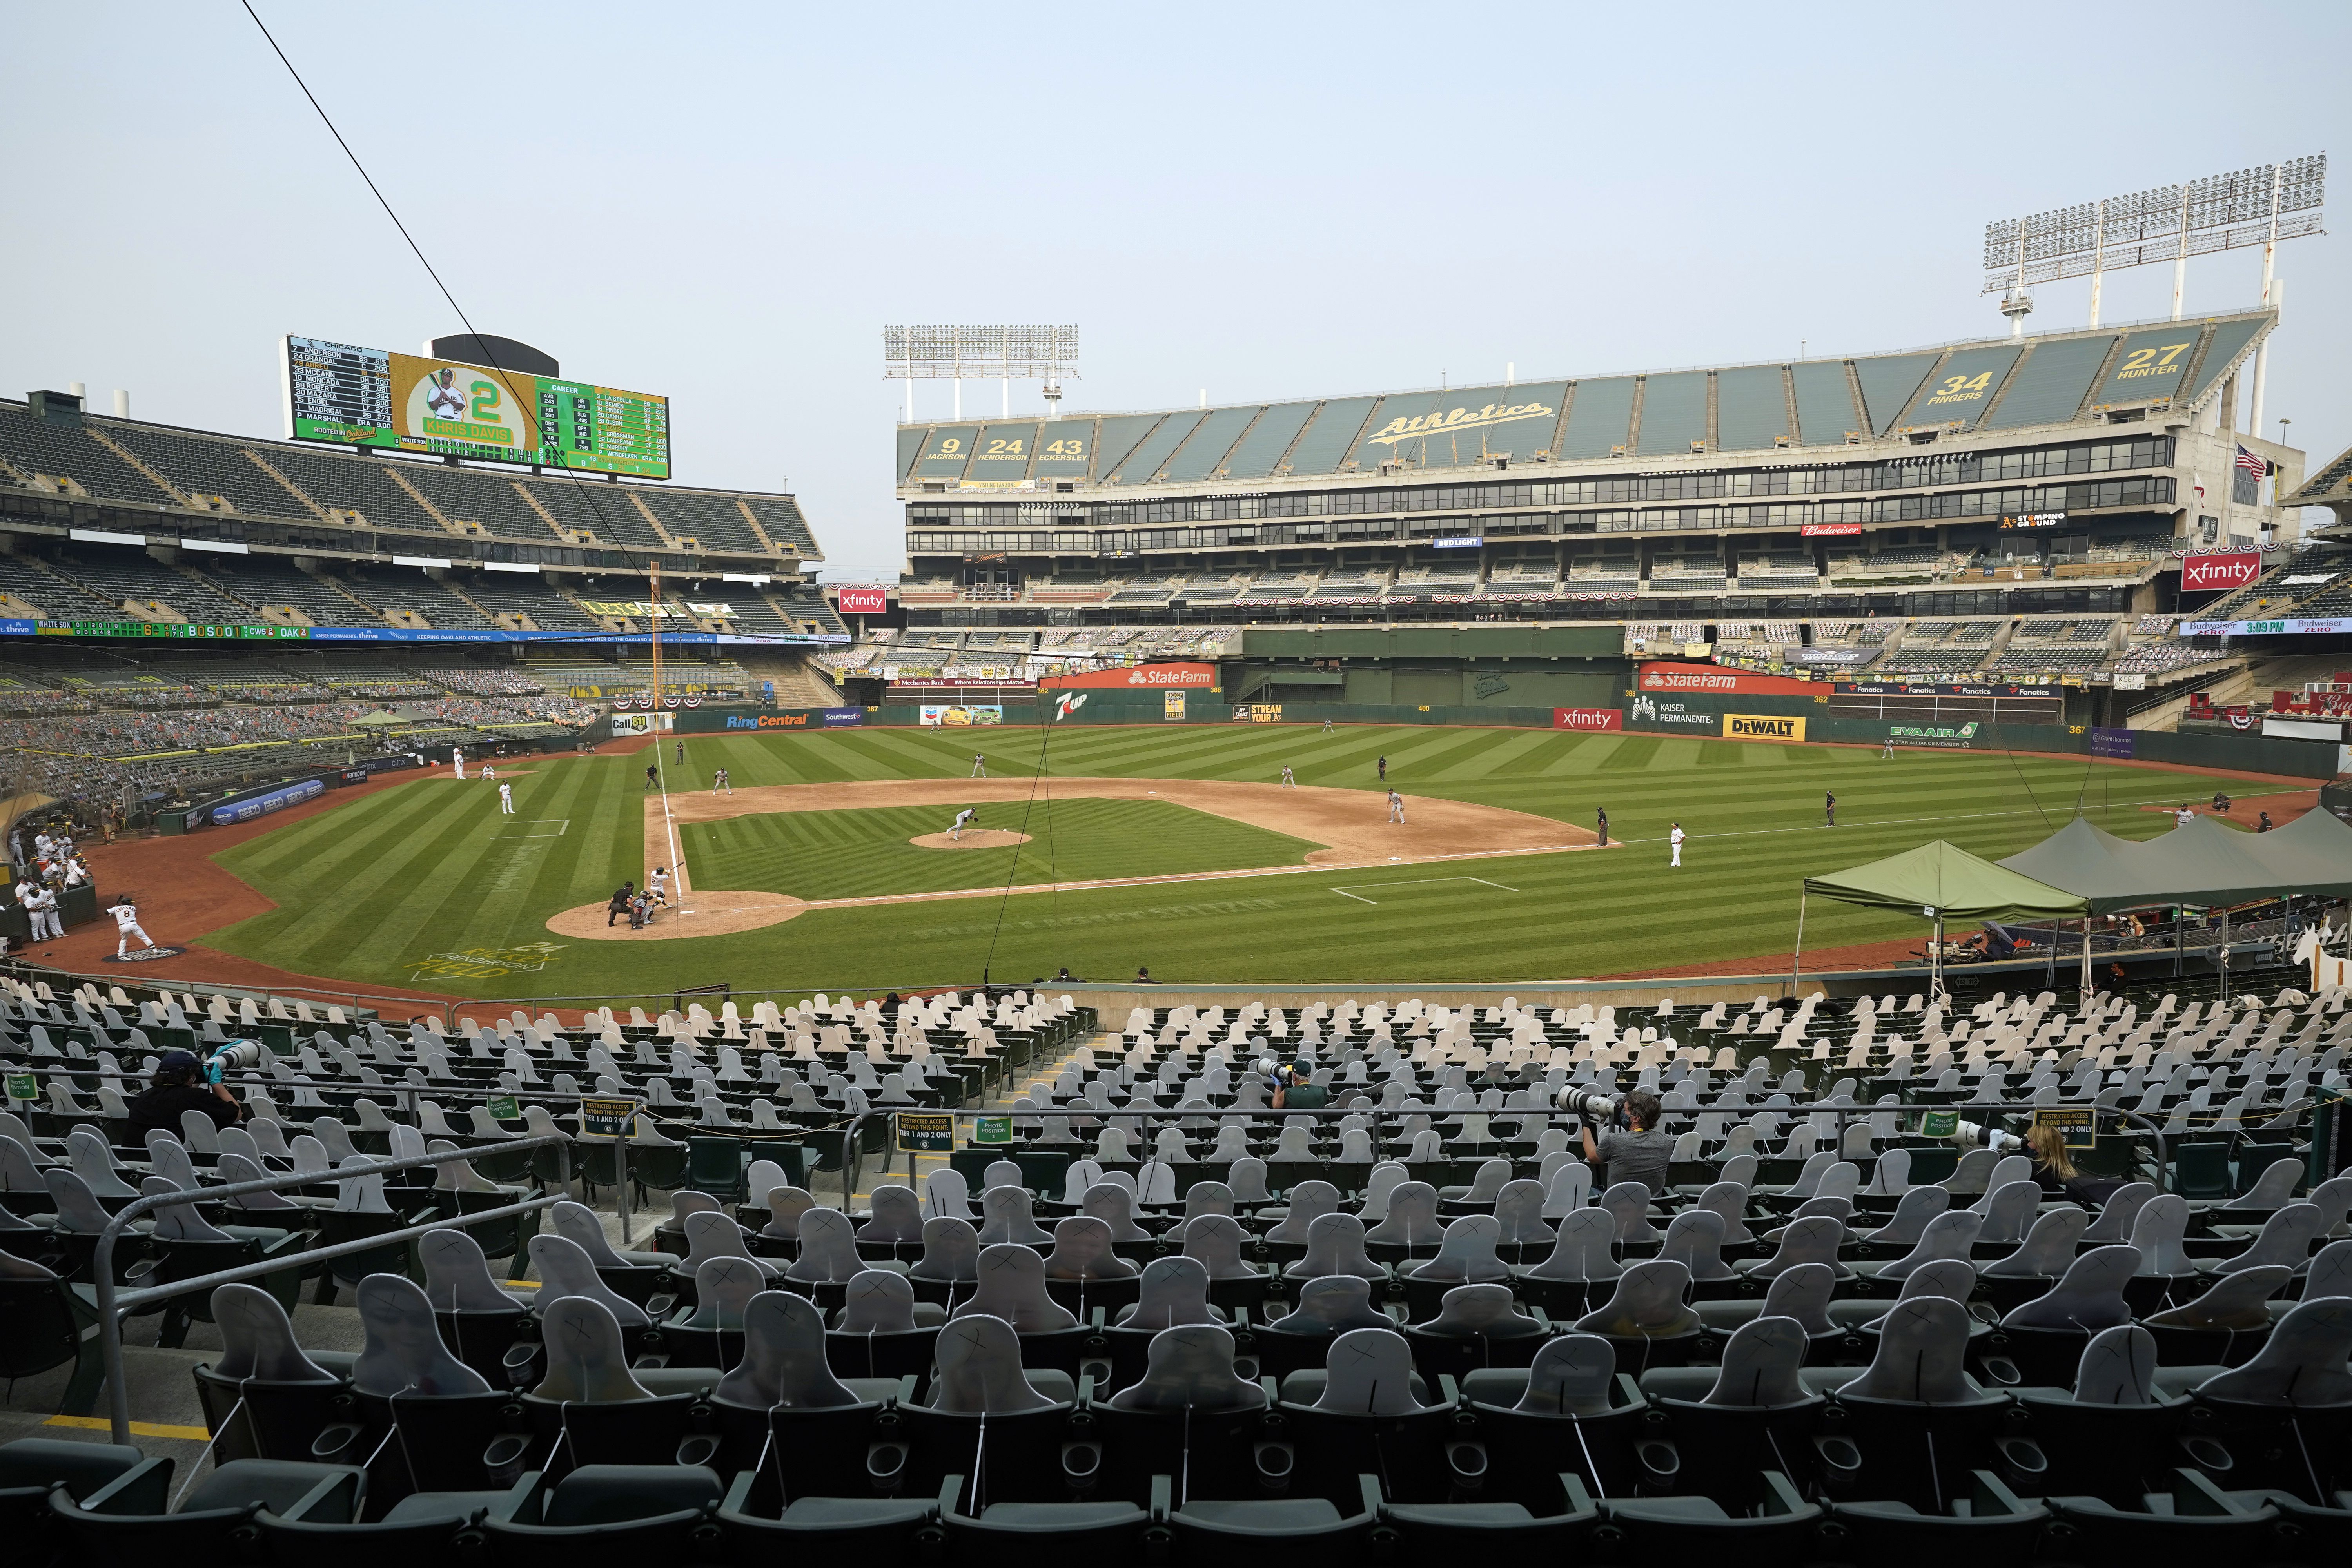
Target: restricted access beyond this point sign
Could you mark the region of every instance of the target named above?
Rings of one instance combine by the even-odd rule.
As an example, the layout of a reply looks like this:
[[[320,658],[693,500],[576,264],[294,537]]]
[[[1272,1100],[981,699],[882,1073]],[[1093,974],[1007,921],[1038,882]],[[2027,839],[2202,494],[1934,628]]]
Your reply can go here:
[[[932,1153],[950,1153],[953,1149],[953,1117],[948,1114],[900,1112],[895,1115],[897,1148],[899,1152]]]
[[[583,1098],[580,1105],[583,1136],[617,1138],[626,1136],[638,1107],[638,1100],[623,1098]]]
[[[2064,1147],[2069,1150],[2090,1150],[2096,1146],[2095,1111],[2091,1107],[2043,1107],[2035,1109],[2033,1119],[2034,1126],[2053,1126],[2062,1130]]]

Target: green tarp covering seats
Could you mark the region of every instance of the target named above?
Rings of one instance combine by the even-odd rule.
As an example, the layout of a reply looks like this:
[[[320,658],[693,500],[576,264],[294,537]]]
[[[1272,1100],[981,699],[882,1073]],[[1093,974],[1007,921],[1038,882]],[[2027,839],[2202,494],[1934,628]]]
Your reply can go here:
[[[2004,916],[2043,918],[2081,916],[2086,908],[2084,898],[1977,857],[1938,839],[1914,849],[1843,871],[1804,879],[1803,892],[1864,907],[1928,912],[1948,920],[1969,920]]]

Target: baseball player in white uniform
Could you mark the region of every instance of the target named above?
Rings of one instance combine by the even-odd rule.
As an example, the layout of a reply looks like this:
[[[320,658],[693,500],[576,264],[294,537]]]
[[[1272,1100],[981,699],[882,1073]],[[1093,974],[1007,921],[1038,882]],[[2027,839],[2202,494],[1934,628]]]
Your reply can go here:
[[[975,753],[971,773],[968,776],[977,778],[987,778],[984,753]]]
[[[667,905],[667,885],[669,874],[666,868],[656,868],[650,874],[648,879],[648,893],[654,900],[664,906]]]
[[[1672,857],[1670,864],[1675,868],[1680,868],[1682,849],[1685,836],[1678,822],[1673,825],[1669,837]]]
[[[1287,788],[1297,788],[1296,783],[1292,769],[1289,765],[1286,764],[1281,768],[1280,782],[1281,787]]]
[[[36,891],[31,910],[34,940],[61,940],[63,935],[58,891],[43,886]]]
[[[723,767],[715,770],[712,794],[724,794],[731,795],[731,783],[729,770]]]
[[[511,784],[508,783],[499,783],[499,788],[501,814],[514,815],[514,805],[511,791]]]
[[[455,777],[460,780],[464,778],[462,750],[453,747],[451,753],[451,762]]]
[[[134,902],[127,898],[108,909],[118,923],[118,959],[128,954],[131,938],[136,936],[142,947],[151,950],[158,946],[139,923],[138,913]]]
[[[949,836],[951,841],[959,841],[963,829],[976,816],[976,808],[965,808],[958,814],[951,826]]]
[[[1402,825],[1405,823],[1404,804],[1402,797],[1397,791],[1391,789],[1388,794],[1388,822]]]
[[[496,773],[494,765],[485,762],[478,770],[478,775],[483,781],[488,782],[495,779]]]

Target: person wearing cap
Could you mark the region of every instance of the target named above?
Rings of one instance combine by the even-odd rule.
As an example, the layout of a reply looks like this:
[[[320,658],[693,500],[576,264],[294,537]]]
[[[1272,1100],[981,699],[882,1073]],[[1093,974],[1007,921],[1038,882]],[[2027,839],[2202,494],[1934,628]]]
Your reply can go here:
[[[1308,1070],[1301,1063],[1294,1062],[1284,1067],[1271,1104],[1274,1110],[1311,1110],[1327,1108],[1329,1102],[1330,1092],[1328,1088],[1311,1083]]]
[[[183,1134],[182,1114],[188,1110],[199,1110],[222,1128],[241,1121],[245,1112],[225,1085],[207,1083],[203,1065],[194,1052],[174,1048],[162,1055],[150,1086],[129,1101],[127,1120],[133,1133],[142,1137],[149,1130],[161,1130],[176,1138]]]

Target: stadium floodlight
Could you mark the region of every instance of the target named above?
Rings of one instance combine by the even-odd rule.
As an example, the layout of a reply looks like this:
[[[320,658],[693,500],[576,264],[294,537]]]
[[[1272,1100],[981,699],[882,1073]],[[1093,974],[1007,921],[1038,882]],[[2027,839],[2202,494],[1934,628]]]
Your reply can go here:
[[[2278,240],[2322,234],[2326,155],[2321,153],[1989,224],[1984,237],[1984,292],[2008,291],[2002,309],[2021,333],[2031,284],[2084,276],[2093,279],[2090,325],[2099,324],[2100,280],[2105,271],[2170,261],[2175,267],[2172,320],[2180,319],[2188,257],[2258,245],[2265,247],[2263,303],[2269,304],[2273,250]]]
[[[1078,378],[1078,328],[1075,325],[885,325],[884,329],[885,378],[908,381],[908,419],[913,421],[913,382],[924,379],[949,379],[953,386],[954,414],[960,419],[961,380],[999,378],[1003,395],[1003,414],[1009,417],[1009,384],[1013,378],[1041,380],[1051,418],[1057,410],[1063,375]]]

